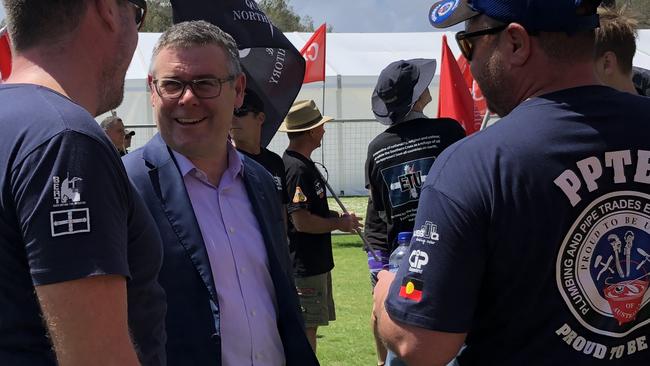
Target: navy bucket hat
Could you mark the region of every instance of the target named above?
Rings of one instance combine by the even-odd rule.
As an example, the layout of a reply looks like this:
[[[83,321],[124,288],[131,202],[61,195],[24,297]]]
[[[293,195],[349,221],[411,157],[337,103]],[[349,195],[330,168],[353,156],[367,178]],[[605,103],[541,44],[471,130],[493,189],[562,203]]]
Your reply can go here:
[[[401,122],[404,117],[410,112],[416,102],[431,82],[434,76],[436,68],[436,61],[433,59],[412,59],[395,61],[382,70],[379,77],[371,98],[373,113],[379,122],[386,125],[392,125]]]

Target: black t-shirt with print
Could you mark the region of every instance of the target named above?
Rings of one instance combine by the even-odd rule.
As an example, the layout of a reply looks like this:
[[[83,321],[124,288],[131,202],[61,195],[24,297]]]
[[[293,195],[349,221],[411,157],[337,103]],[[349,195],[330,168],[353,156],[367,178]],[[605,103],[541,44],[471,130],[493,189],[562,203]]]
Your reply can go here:
[[[308,210],[311,214],[323,217],[329,217],[329,209],[326,194],[325,184],[314,163],[309,159],[294,151],[286,150],[283,159],[286,170],[287,190],[291,199],[287,207],[289,215],[294,212],[301,209]],[[296,277],[303,277],[312,276],[328,272],[334,267],[330,233],[312,234],[297,231],[289,219],[289,229],[288,233],[291,252],[295,254],[294,261],[294,272]]]
[[[286,187],[286,175],[284,163],[281,157],[273,152],[263,147],[262,146],[260,153],[255,155],[242,150],[237,150],[240,152],[251,158],[261,165],[270,173],[273,178],[280,201],[284,204],[289,204],[289,199]]]
[[[436,158],[444,149],[465,136],[465,132],[457,121],[447,118],[432,119],[424,118],[417,118],[390,127],[373,139],[369,145],[366,163],[366,187],[370,189],[375,210],[381,213],[382,218],[385,222],[386,228],[379,228],[367,224],[366,229],[382,231],[387,232],[387,241],[380,248],[387,251],[394,249],[397,233],[404,231],[412,232],[421,189],[430,168]]]

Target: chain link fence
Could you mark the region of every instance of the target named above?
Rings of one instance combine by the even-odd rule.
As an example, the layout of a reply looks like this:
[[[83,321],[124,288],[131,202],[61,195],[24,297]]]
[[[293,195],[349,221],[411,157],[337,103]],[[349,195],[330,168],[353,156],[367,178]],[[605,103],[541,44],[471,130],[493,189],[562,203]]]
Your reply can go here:
[[[323,174],[337,194],[348,196],[367,195],[368,193],[365,187],[365,175],[364,168],[368,145],[373,138],[387,128],[373,119],[355,119],[353,120],[333,120],[325,124],[325,133],[322,146],[313,152],[311,158],[316,162],[323,164],[326,170]],[[156,125],[126,125],[126,129],[136,132],[132,139],[132,144],[129,150],[132,151],[146,144],[157,132]],[[281,156],[288,145],[289,141],[285,133],[277,132],[267,148]]]

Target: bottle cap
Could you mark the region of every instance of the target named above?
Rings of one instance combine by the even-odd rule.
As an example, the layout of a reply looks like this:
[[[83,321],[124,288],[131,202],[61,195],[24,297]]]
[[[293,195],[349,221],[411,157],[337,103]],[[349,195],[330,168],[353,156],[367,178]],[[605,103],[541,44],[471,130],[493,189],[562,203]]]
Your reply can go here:
[[[412,232],[399,232],[397,238],[398,243],[403,242],[409,243],[411,239],[412,235]]]

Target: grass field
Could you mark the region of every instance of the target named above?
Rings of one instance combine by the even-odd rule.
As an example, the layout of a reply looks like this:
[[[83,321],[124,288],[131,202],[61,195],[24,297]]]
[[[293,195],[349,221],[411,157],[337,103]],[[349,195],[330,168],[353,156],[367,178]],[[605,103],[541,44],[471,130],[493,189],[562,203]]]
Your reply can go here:
[[[367,196],[351,196],[349,197],[340,197],[343,204],[349,212],[354,212],[355,215],[365,217],[368,198]],[[328,205],[331,210],[342,211],[339,206],[335,199],[328,197]],[[328,194],[329,197],[329,191]]]
[[[336,305],[337,320],[333,322],[328,326],[319,328],[318,348],[317,352],[320,363],[324,366],[356,366],[375,365],[376,361],[373,338],[369,323],[372,300],[367,265],[367,258],[362,246],[360,238],[354,235],[333,235],[333,250],[335,265],[333,273],[333,292]],[[367,198],[363,197],[363,211],[365,215],[365,205]]]

